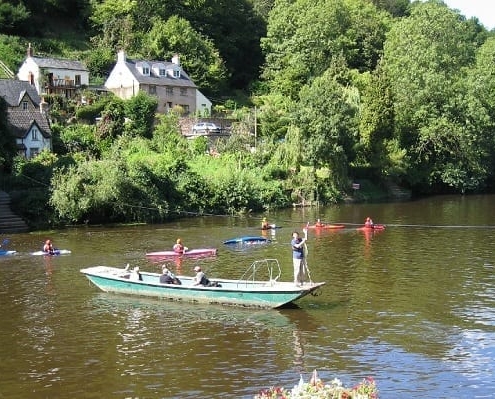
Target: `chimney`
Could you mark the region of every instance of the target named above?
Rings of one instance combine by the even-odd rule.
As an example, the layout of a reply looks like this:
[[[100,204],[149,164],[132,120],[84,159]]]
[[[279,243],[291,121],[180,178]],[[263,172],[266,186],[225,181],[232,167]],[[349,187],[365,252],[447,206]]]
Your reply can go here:
[[[27,52],[27,56],[28,58],[33,56],[33,49],[31,45],[31,43],[28,44]]]
[[[48,110],[49,106],[49,105],[45,100],[45,99],[43,95],[41,98],[41,101],[39,105],[40,109],[40,113],[44,115],[45,115]]]
[[[125,63],[126,61],[126,55],[124,50],[120,50],[117,55],[117,62],[120,63]]]
[[[180,66],[180,61],[179,56],[176,52],[176,54],[174,54],[171,61],[178,66]]]

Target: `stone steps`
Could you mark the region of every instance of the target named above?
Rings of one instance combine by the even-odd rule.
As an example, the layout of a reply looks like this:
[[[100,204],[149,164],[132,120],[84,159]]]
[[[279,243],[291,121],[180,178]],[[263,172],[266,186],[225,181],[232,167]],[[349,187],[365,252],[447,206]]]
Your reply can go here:
[[[0,233],[4,234],[7,233],[20,233],[29,231],[28,226],[24,220],[12,212],[10,205],[10,197],[5,191],[0,191]]]

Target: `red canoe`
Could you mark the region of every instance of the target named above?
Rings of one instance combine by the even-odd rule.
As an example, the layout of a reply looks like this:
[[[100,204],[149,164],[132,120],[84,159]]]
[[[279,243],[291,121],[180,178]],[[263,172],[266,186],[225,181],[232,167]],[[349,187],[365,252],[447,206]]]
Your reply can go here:
[[[217,248],[201,248],[199,249],[189,249],[183,253],[179,253],[172,250],[166,251],[161,251],[146,253],[146,257],[166,257],[189,256],[200,256],[217,255]]]
[[[345,227],[345,225],[335,224],[324,224],[322,225],[311,225],[305,226],[302,228],[317,229],[341,229]]]
[[[385,229],[385,225],[377,224],[376,223],[373,227],[369,226],[364,226],[357,228],[357,230],[366,231],[383,230]]]

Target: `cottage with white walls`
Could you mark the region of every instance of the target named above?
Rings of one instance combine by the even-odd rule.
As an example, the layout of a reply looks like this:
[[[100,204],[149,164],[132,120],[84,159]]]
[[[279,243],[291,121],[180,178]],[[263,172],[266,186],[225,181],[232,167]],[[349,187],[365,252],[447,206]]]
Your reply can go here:
[[[135,95],[141,90],[152,96],[156,96],[158,100],[157,113],[166,113],[177,106],[183,109],[185,115],[193,114],[198,110],[211,114],[211,102],[199,92],[198,88],[181,67],[178,54],[174,56],[170,62],[162,61],[132,60],[127,58],[124,51],[119,51],[117,55],[117,61],[104,85],[107,89],[123,99],[129,99]]]
[[[48,114],[48,104],[41,99],[34,87],[25,81],[9,79],[0,79],[0,94],[7,103],[7,117],[8,125],[16,140],[19,155],[29,158],[33,157],[43,150],[52,150],[52,137]]]
[[[26,81],[35,87],[39,95],[46,94],[51,94],[60,95],[67,98],[73,98],[77,95],[79,90],[89,85],[89,71],[81,61],[34,56],[30,43],[27,50],[27,56],[20,68],[17,75],[19,80]]]

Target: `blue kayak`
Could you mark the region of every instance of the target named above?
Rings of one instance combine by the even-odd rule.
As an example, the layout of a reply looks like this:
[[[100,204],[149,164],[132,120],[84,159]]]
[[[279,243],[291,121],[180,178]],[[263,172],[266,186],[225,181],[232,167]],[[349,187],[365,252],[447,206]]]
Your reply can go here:
[[[0,256],[3,256],[12,255],[16,253],[16,251],[12,250],[4,250],[0,249]]]
[[[228,245],[231,244],[240,244],[238,243],[247,244],[261,244],[271,242],[268,238],[260,236],[242,236],[244,237],[239,237],[231,239],[224,241],[224,244]]]

